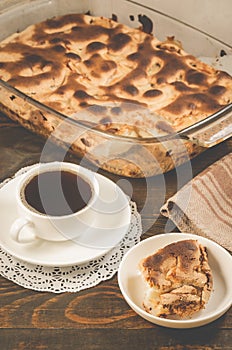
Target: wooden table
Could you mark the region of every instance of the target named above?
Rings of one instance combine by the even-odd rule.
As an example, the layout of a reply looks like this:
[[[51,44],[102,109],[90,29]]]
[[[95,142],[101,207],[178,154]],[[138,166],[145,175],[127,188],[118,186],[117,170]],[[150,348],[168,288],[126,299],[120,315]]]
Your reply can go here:
[[[182,330],[164,328],[150,323],[146,321],[132,311],[121,295],[115,275],[112,279],[102,283],[95,287],[76,293],[69,293],[55,294],[47,292],[38,292],[21,287],[0,276],[0,350],[38,350],[53,349],[57,350],[96,349],[102,350],[115,349],[163,349],[181,349],[201,350],[220,349],[227,350],[232,349],[232,309],[219,319],[211,324],[199,328]],[[22,167],[38,162],[44,142],[42,138],[34,135],[1,115],[0,122],[0,181],[11,176]],[[160,233],[167,232],[167,220],[159,215],[159,208],[156,204],[161,195],[159,187],[159,176],[152,178],[152,195],[150,195],[150,203],[145,205],[147,186],[146,181],[142,179],[122,179],[115,175],[100,171],[98,171],[124,187],[125,192],[129,187],[132,194],[132,200],[136,202],[139,210],[142,214],[143,234],[142,239]],[[232,139],[206,151],[191,162],[193,174],[194,176],[218,159],[232,150]],[[171,171],[165,175],[166,199],[176,192],[176,171]],[[60,151],[55,145],[51,150],[49,157],[53,160],[58,156]],[[78,163],[78,159],[68,154],[67,160]],[[189,180],[187,176],[183,177],[183,184]],[[184,165],[181,170],[184,175],[185,169]]]

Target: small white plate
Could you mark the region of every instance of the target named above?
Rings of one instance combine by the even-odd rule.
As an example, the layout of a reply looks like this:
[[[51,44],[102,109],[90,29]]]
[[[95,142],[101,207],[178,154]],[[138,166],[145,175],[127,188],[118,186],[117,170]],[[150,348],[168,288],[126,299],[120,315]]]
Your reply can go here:
[[[130,224],[131,215],[131,211],[128,198],[120,188],[112,181],[99,174],[95,174],[99,184],[99,197],[95,205],[96,215],[96,219],[94,226],[74,241],[52,242],[39,239],[32,243],[21,244],[16,242],[11,238],[9,233],[11,225],[17,217],[15,194],[16,185],[20,179],[21,175],[16,177],[10,181],[0,189],[0,220],[1,224],[0,235],[0,246],[7,252],[17,258],[30,263],[47,266],[69,266],[77,264],[82,264],[99,257],[105,254],[118,244],[123,238],[127,232]]]
[[[144,240],[129,250],[122,260],[118,272],[118,278],[119,286],[124,297],[127,302],[133,310],[145,319],[155,324],[166,327],[177,328],[189,328],[198,327],[209,323],[215,320],[224,314],[232,306],[232,280],[231,276],[232,264],[232,257],[224,248],[212,241],[197,235],[182,233],[168,233],[154,236]],[[213,290],[205,309],[197,313],[189,319],[181,320],[164,319],[150,314],[144,310],[142,305],[144,294],[146,287],[138,267],[140,260],[154,253],[159,249],[170,243],[188,239],[196,239],[207,248],[209,262],[213,275]]]

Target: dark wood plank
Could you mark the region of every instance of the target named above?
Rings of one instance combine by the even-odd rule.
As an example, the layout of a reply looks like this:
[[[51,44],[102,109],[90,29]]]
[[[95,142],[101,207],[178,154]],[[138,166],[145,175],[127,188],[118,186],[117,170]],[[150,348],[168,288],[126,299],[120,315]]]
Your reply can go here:
[[[55,329],[51,330],[39,329],[23,329],[15,335],[15,330],[0,330],[1,342],[4,346],[4,350],[33,350],[67,350],[80,348],[84,350],[122,350],[126,349],[130,350],[139,349],[154,350],[158,349],[163,350],[231,350],[231,343],[232,339],[230,334],[225,330],[220,330],[220,332],[215,332],[215,325],[214,327],[205,329],[181,330],[183,331],[173,330],[168,330],[161,328],[153,327],[145,332],[142,330],[131,330],[126,328],[120,329],[102,330],[97,328],[93,329],[83,329],[79,330],[73,329]]]

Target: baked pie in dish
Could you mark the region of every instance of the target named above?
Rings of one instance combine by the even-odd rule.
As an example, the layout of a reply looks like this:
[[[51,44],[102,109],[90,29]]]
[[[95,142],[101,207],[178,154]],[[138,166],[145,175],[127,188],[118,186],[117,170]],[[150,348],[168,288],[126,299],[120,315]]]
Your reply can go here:
[[[232,77],[226,72],[217,70],[209,65],[202,62],[192,55],[184,51],[180,43],[173,36],[162,42],[155,36],[140,29],[131,28],[112,19],[84,14],[70,14],[52,18],[30,26],[18,33],[14,34],[0,42],[0,78],[9,85],[46,108],[44,110],[27,104],[28,100],[18,98],[15,94],[3,92],[3,102],[0,101],[0,108],[12,118],[27,128],[46,137],[52,135],[60,144],[70,142],[70,150],[80,156],[85,156],[96,164],[105,169],[126,176],[139,177],[165,172],[182,163],[184,158],[191,157],[203,150],[192,142],[184,142],[184,150],[178,151],[180,146],[174,141],[151,143],[149,139],[178,132],[209,116],[232,102]],[[147,153],[156,160],[157,165],[152,166],[151,159],[146,160]],[[79,130],[80,125],[84,125],[87,129],[82,129],[81,137]],[[77,127],[76,137],[69,138],[70,132],[74,134]],[[173,161],[172,154],[178,154]],[[103,148],[110,151],[104,153]],[[98,147],[103,143],[104,147]]]

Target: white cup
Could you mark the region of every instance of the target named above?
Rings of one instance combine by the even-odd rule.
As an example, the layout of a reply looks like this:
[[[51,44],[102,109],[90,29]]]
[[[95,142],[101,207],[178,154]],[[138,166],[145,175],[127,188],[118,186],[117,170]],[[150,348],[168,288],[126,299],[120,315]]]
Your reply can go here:
[[[93,226],[96,216],[93,206],[99,195],[99,186],[94,172],[75,164],[62,162],[47,163],[39,164],[31,169],[25,174],[21,178],[17,186],[16,193],[16,198],[18,217],[12,224],[10,232],[12,239],[19,243],[23,244],[36,241],[40,239],[51,241],[57,241],[74,240],[84,233]]]

